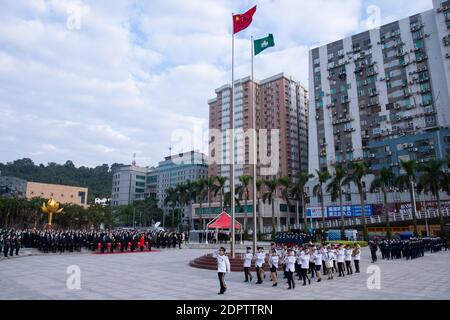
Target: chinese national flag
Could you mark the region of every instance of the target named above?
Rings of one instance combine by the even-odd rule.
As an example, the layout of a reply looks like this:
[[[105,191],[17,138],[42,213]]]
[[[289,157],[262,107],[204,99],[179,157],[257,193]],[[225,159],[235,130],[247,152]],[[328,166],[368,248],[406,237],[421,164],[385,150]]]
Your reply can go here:
[[[233,15],[233,33],[235,34],[247,28],[252,22],[253,15],[255,14],[256,10],[256,4],[255,6],[243,14],[235,15]]]

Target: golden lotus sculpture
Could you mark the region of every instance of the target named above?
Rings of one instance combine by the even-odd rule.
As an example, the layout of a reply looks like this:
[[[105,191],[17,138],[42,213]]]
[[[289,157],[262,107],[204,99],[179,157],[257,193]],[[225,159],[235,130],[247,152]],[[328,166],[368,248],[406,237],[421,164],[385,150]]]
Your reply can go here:
[[[48,226],[51,227],[53,214],[61,213],[63,210],[63,208],[59,208],[59,203],[53,199],[49,199],[51,200],[48,200],[47,205],[44,201],[42,208],[41,208],[43,212],[48,214]]]

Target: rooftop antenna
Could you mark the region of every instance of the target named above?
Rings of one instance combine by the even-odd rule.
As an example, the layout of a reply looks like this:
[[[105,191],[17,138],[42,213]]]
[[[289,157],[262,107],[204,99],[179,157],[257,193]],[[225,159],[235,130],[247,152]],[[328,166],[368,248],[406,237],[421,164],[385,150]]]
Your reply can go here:
[[[135,166],[136,166],[136,153],[133,153],[133,158],[132,165]]]

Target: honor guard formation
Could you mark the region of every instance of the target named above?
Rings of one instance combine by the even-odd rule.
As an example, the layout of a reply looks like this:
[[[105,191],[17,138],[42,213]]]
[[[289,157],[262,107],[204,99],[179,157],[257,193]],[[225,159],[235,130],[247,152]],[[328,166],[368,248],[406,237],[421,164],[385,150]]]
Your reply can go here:
[[[81,252],[82,248],[95,252],[105,253],[142,251],[147,250],[151,251],[154,248],[181,248],[186,239],[185,233],[181,233],[162,231],[117,230],[95,231],[67,230],[47,230],[27,229],[23,230],[7,229],[0,229],[0,251],[6,259],[9,256],[18,255],[20,248],[34,248],[44,253],[52,253]]]
[[[351,276],[360,272],[361,248],[359,244],[352,245],[336,244],[315,244],[308,242],[298,243],[303,239],[309,239],[306,235],[285,234],[276,238],[277,243],[272,243],[270,253],[266,253],[263,247],[258,247],[255,255],[249,246],[243,256],[244,282],[252,282],[253,276],[250,270],[253,262],[256,270],[256,284],[262,285],[266,277],[264,266],[268,266],[270,271],[270,279],[273,287],[277,287],[279,281],[278,274],[282,271],[289,290],[295,288],[297,279],[304,286],[311,285],[312,281],[320,282],[326,277],[328,281],[338,277]],[[377,261],[377,251],[379,247],[383,259],[399,259],[404,258],[408,260],[423,256],[426,251],[433,253],[443,249],[447,250],[447,241],[443,238],[411,238],[407,240],[373,240],[368,243],[372,256],[372,263]],[[229,261],[225,253],[225,248],[221,247],[219,251],[212,255],[217,258],[220,294],[226,293],[225,274],[229,272]]]

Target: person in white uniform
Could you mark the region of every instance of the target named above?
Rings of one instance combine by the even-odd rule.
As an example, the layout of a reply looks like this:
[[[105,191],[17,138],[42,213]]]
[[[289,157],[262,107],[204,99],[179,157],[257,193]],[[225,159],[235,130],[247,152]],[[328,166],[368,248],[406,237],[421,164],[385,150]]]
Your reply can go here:
[[[253,258],[253,254],[251,252],[251,248],[247,246],[247,250],[243,257],[244,262],[243,267],[244,265],[245,281],[243,282],[251,282],[252,280],[252,276],[250,272],[251,263]]]
[[[322,264],[322,251],[321,253],[322,248],[320,248],[316,250],[313,255],[314,259],[316,276],[317,278],[317,282],[321,282],[321,272],[320,272]]]
[[[338,277],[345,277],[344,263],[345,259],[345,250],[342,244],[337,250],[336,252],[338,268],[339,273]]]
[[[273,283],[272,286],[275,287],[277,286],[278,281],[277,277],[277,273],[279,262],[279,257],[275,249],[272,249],[272,254],[269,259],[270,268],[271,274],[271,278]]]
[[[347,275],[349,275],[353,274],[352,265],[351,266],[352,256],[353,250],[351,249],[349,245],[347,245],[345,249],[345,262],[347,273]]]
[[[323,254],[325,258],[325,266],[327,270],[326,274],[328,275],[328,280],[333,279],[333,260],[334,254],[332,251],[330,245],[324,254]]]
[[[287,257],[286,258],[286,270],[288,279],[288,283],[289,285],[288,289],[294,289],[295,287],[295,282],[293,278],[293,275],[295,271],[295,265],[296,259],[294,251],[291,249],[289,249],[289,253]]]
[[[310,256],[309,251],[303,251],[300,258],[301,260],[301,270],[303,281],[303,286],[306,286],[306,279],[308,279],[309,284],[311,284],[311,280],[308,275],[309,264],[310,260]]]
[[[352,254],[355,267],[355,273],[360,273],[359,264],[361,257],[361,251],[359,243],[358,245],[357,243],[355,247],[353,250]]]
[[[264,272],[263,265],[265,261],[265,257],[266,255],[262,246],[258,248],[258,252],[255,256],[255,261],[257,277],[258,279],[256,283],[258,284],[262,284],[263,282]]]
[[[220,286],[220,292],[217,294],[224,294],[227,289],[226,283],[224,278],[226,273],[230,273],[231,271],[230,262],[228,256],[225,255],[225,248],[221,247],[218,252],[214,252],[214,256],[217,260],[217,267],[218,275]]]

